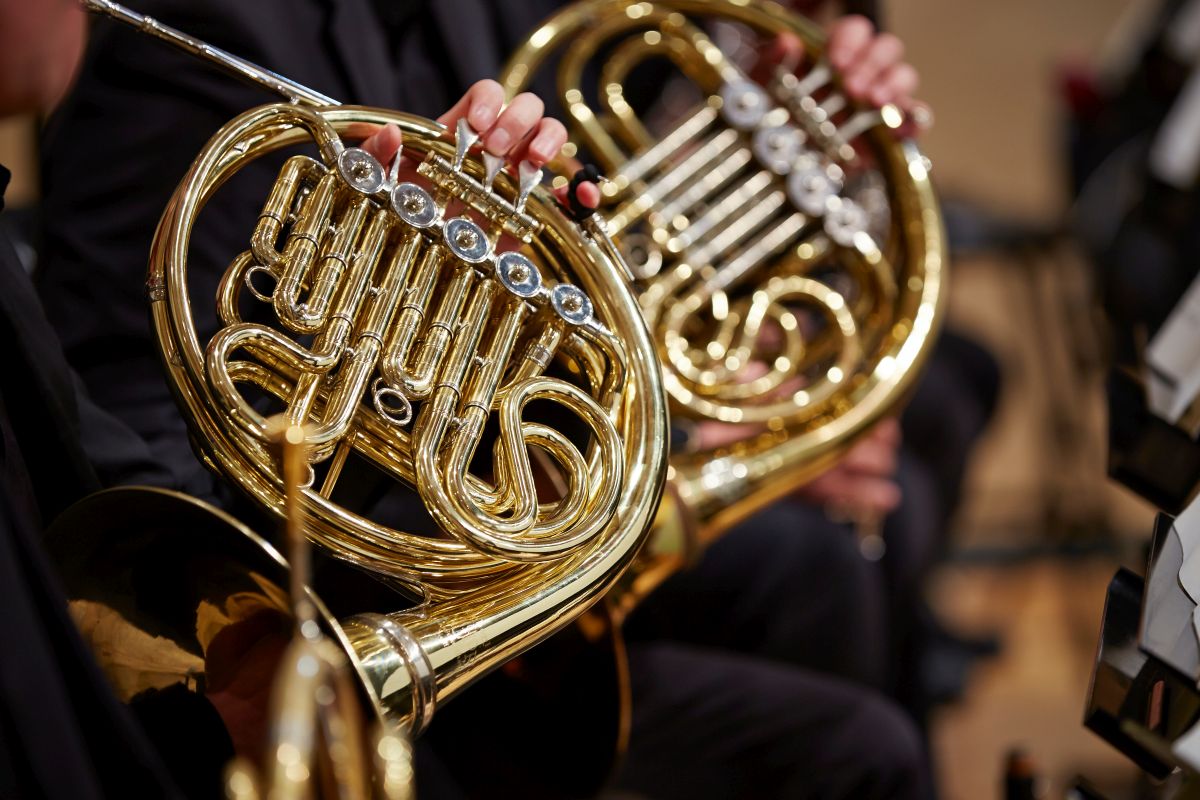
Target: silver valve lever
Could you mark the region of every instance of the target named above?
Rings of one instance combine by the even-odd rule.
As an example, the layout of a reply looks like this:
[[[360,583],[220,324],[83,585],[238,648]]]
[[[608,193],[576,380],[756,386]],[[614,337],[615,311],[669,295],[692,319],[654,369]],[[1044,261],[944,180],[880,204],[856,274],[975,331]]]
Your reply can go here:
[[[402,159],[403,149],[403,141],[402,141],[396,152],[388,172],[388,185],[394,187],[398,184],[399,171]]]
[[[828,62],[822,60],[790,90],[799,98],[810,97],[819,89],[827,84],[835,76]]]
[[[794,74],[801,65],[803,58],[803,49],[798,49],[788,53],[777,67],[777,71],[781,73]]]
[[[455,140],[456,146],[456,152],[452,168],[457,172],[461,172],[464,161],[469,150],[480,138],[480,134],[474,131],[465,117],[459,119],[457,123]]]
[[[491,191],[496,177],[504,166],[505,161],[505,157],[495,155],[485,150],[482,155],[485,171],[483,185],[486,190]]]
[[[530,195],[535,187],[540,184],[543,174],[542,169],[535,167],[529,160],[521,161],[518,167],[519,187],[519,193],[514,206],[518,214],[524,213],[524,209]]]

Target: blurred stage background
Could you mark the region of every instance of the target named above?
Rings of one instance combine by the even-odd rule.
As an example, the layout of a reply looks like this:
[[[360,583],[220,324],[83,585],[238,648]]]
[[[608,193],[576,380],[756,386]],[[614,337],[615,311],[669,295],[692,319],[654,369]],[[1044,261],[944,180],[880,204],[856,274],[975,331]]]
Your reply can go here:
[[[1080,725],[1105,588],[1118,563],[1139,564],[1152,519],[1151,509],[1105,479],[1105,434],[1099,344],[1087,290],[1087,269],[1073,245],[1054,236],[1066,213],[1065,147],[1058,76],[1064,63],[1094,63],[1117,32],[1149,4],[1143,0],[886,0],[886,22],[907,43],[909,56],[922,74],[921,96],[932,104],[938,121],[924,142],[943,196],[954,213],[1001,222],[1003,230],[1030,236],[977,237],[954,263],[950,320],[988,345],[1003,364],[1005,381],[1000,411],[970,467],[968,499],[957,522],[953,557],[930,587],[937,609],[960,630],[1000,636],[1003,652],[974,669],[965,697],[937,713],[934,736],[939,776],[945,800],[999,798],[1003,757],[1013,746],[1027,750],[1048,780],[1046,798],[1059,798],[1073,776],[1085,773],[1115,798],[1134,798],[1134,772],[1130,764]],[[20,166],[8,198],[15,207],[34,196],[32,124],[0,124],[0,162]]]
[[[946,800],[999,797],[1003,756],[1013,746],[1027,750],[1047,779],[1046,798],[1061,798],[1072,777],[1084,773],[1115,798],[1136,797],[1132,766],[1080,725],[1106,585],[1122,560],[1142,570],[1141,551],[1154,517],[1150,507],[1105,479],[1105,417],[1099,344],[1087,291],[1088,269],[1072,243],[1053,239],[1068,210],[1061,76],[1063,67],[1113,57],[1120,35],[1153,5],[1142,0],[893,0],[887,3],[887,23],[907,43],[909,56],[922,74],[921,96],[932,104],[938,121],[923,143],[934,164],[940,192],[948,204],[1027,228],[1032,238],[1020,243],[979,242],[974,252],[964,250],[953,264],[950,320],[988,345],[1003,365],[1005,382],[1000,409],[971,466],[966,503],[957,521],[953,563],[940,570],[932,588],[938,612],[968,632],[999,634],[1002,654],[975,669],[964,698],[936,715],[934,737],[940,783]]]

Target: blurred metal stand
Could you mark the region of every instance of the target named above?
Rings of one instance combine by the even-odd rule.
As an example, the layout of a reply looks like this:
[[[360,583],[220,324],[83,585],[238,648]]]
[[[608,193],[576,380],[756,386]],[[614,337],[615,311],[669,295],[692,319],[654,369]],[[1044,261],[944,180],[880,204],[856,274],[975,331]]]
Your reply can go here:
[[[1076,549],[1096,543],[1106,547],[1113,538],[1103,494],[1103,476],[1094,466],[1103,459],[1101,425],[1098,418],[1085,412],[1094,406],[1105,371],[1100,320],[1090,269],[1086,261],[1076,252],[1066,224],[1042,225],[990,213],[969,202],[950,200],[943,204],[952,259],[960,270],[973,262],[995,259],[1016,272],[1010,285],[1014,296],[1002,304],[1014,315],[1022,314],[1013,324],[1031,332],[1029,338],[1037,343],[1036,354],[1021,358],[1020,369],[1026,372],[1025,385],[1038,389],[1040,440],[1044,446],[1039,495],[1032,513],[1033,548]]]

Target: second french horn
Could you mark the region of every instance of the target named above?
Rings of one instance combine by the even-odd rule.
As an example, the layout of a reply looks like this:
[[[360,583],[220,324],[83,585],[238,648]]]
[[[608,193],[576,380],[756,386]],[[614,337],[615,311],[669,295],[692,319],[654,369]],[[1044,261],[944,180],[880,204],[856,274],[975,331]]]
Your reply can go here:
[[[600,216],[637,275],[640,303],[661,358],[673,419],[741,425],[740,442],[673,454],[670,481],[681,515],[659,514],[703,544],[814,476],[902,401],[932,346],[946,296],[945,251],[940,213],[930,184],[928,163],[911,141],[896,138],[902,115],[895,107],[860,108],[847,98],[822,54],[823,36],[813,24],[776,3],[759,0],[662,0],[652,3],[582,0],[547,20],[511,59],[501,82],[514,94],[553,71],[562,105],[582,157],[596,158],[606,175]],[[807,72],[797,64],[780,64],[758,77],[751,56],[782,33],[795,36],[805,45]],[[644,590],[679,563],[679,549],[656,570],[643,558]],[[649,103],[641,97],[645,84],[661,89]]]

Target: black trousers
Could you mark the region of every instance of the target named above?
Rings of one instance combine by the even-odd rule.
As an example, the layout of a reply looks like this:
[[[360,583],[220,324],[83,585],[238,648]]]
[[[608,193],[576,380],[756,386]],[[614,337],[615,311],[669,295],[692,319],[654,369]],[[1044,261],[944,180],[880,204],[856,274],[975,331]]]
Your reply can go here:
[[[910,720],[875,689],[886,679],[882,666],[885,638],[880,570],[860,556],[849,530],[828,522],[818,510],[783,502],[757,515],[712,546],[698,566],[671,579],[635,613],[628,626],[634,713],[629,752],[617,783],[619,789],[652,798],[820,798],[824,799],[927,798],[932,792],[920,735]]]

